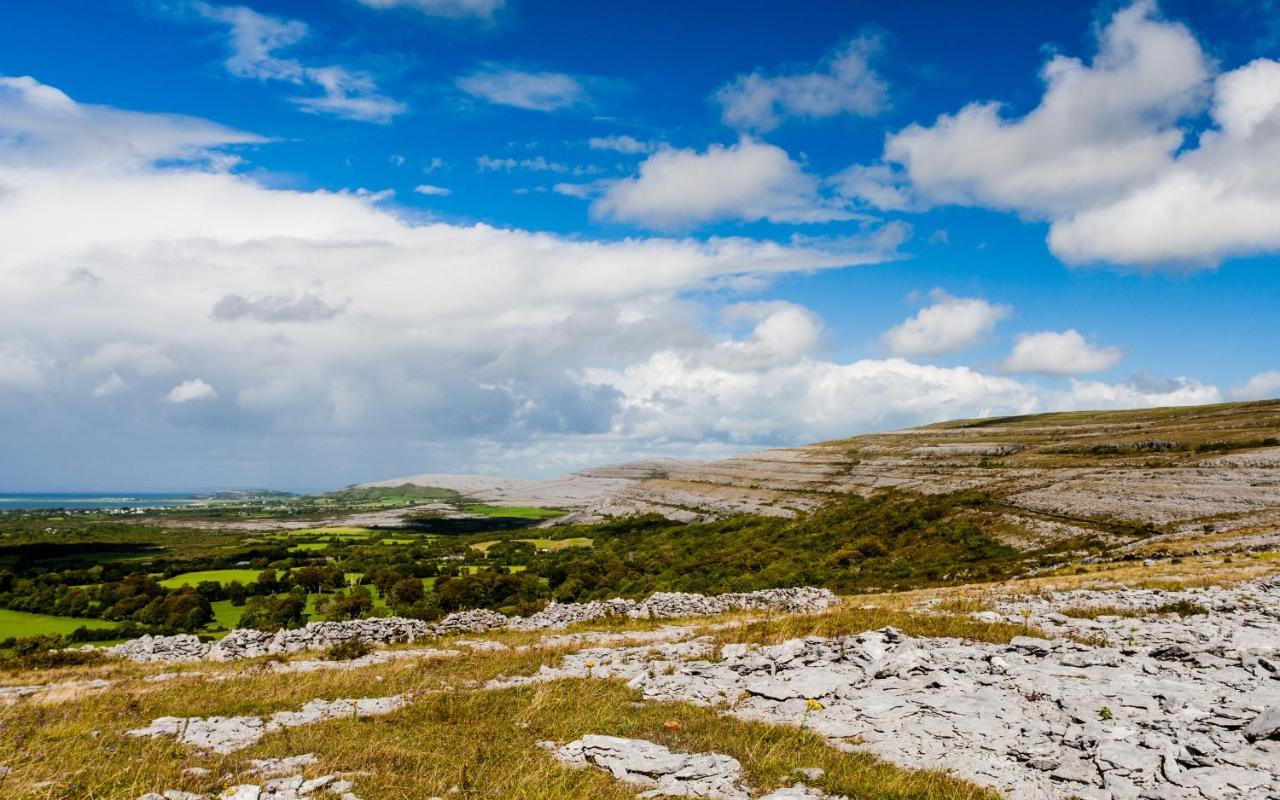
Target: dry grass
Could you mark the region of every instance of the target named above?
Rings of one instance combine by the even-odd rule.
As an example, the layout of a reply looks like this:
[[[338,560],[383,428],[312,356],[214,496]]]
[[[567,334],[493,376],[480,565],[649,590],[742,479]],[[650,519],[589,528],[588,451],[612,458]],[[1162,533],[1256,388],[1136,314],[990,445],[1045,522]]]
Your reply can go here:
[[[173,666],[113,662],[2,676],[5,685],[104,679],[118,682],[106,691],[62,691],[0,709],[0,764],[12,769],[0,782],[0,797],[33,800],[134,800],[144,792],[171,788],[199,792],[218,788],[206,780],[181,775],[186,766],[205,766],[216,776],[244,769],[249,758],[315,752],[321,761],[308,774],[356,770],[357,792],[367,800],[406,800],[434,796],[534,800],[586,796],[601,800],[632,798],[635,792],[599,772],[566,770],[535,744],[540,740],[567,741],[591,732],[648,738],[678,750],[727,752],[741,760],[752,784],[763,790],[778,786],[795,767],[817,766],[827,771],[820,788],[862,799],[897,798],[951,799],[992,797],[978,788],[940,773],[902,770],[865,754],[840,752],[809,731],[737,721],[710,709],[680,704],[643,703],[620,683],[607,681],[560,681],[498,692],[480,688],[489,677],[532,673],[578,647],[533,647],[545,634],[506,631],[485,636],[512,646],[501,652],[467,652],[456,658],[397,661],[350,671],[276,674],[259,662]],[[771,643],[801,636],[839,636],[892,625],[912,636],[940,636],[1006,643],[1013,635],[1041,633],[1023,624],[982,623],[971,616],[1006,597],[1125,585],[1167,588],[1234,584],[1280,571],[1280,560],[1267,553],[1207,556],[1143,566],[1141,562],[1098,564],[1006,583],[850,597],[836,610],[805,616],[736,615],[683,622],[713,634],[720,641]],[[376,697],[405,693],[415,695],[412,705],[387,717],[336,721],[274,733],[255,748],[225,757],[204,756],[167,740],[139,740],[123,734],[160,716],[261,715],[294,708],[313,698]],[[620,634],[655,630],[664,623],[609,619],[578,627]],[[205,672],[165,682],[146,682],[144,677],[162,672]],[[1125,612],[1100,606],[1082,610],[1091,614]],[[449,648],[448,639],[427,646]]]
[[[367,800],[414,799],[435,795],[540,799],[586,796],[608,800],[634,797],[634,791],[597,772],[566,770],[535,744],[541,740],[567,741],[592,732],[646,738],[681,751],[724,751],[740,759],[753,786],[778,787],[796,766],[818,766],[828,771],[822,787],[859,798],[977,799],[992,796],[969,784],[939,773],[901,770],[865,754],[839,752],[816,735],[799,729],[735,721],[709,709],[680,704],[641,704],[634,692],[615,681],[564,681],[499,691],[475,689],[477,681],[502,674],[530,673],[542,663],[557,662],[563,651],[475,653],[457,659],[389,664],[354,671],[282,676],[242,669],[227,681],[213,682],[195,678],[158,684],[132,679],[107,692],[56,705],[24,703],[0,711],[0,761],[13,769],[0,786],[0,796],[25,800],[132,800],[145,792],[172,788],[203,793],[217,788],[210,780],[181,775],[186,766],[208,767],[215,776],[244,769],[249,758],[315,752],[322,762],[308,772],[357,771],[357,792]],[[167,740],[138,740],[123,733],[158,716],[263,714],[296,707],[308,699],[389,695],[410,692],[417,698],[408,708],[386,717],[344,720],[282,731],[252,749],[227,756],[204,756]]]

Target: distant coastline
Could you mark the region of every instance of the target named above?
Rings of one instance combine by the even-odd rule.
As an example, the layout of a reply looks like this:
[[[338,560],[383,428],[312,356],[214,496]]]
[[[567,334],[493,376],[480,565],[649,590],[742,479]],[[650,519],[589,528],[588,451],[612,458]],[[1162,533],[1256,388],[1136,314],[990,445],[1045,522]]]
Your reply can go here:
[[[0,512],[11,510],[70,509],[84,510],[89,509],[154,508],[192,505],[208,501],[207,497],[188,493],[126,493],[94,492],[64,492],[60,493],[22,492],[8,493],[0,492]]]

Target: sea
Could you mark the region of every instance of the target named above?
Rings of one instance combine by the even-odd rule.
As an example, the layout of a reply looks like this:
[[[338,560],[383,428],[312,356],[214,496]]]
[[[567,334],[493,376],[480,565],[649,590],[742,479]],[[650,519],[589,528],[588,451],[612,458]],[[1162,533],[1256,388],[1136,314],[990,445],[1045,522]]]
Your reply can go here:
[[[61,493],[0,493],[0,511],[23,509],[101,509],[156,508],[190,505],[204,501],[201,497],[189,494],[153,493],[105,493],[83,492]]]

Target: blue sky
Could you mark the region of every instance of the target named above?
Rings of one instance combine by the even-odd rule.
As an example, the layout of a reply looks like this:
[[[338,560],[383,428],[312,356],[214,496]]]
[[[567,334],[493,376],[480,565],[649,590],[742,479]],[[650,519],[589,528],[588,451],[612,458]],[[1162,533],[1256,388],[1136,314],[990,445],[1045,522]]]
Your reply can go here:
[[[219,2],[105,0],[8,4],[0,14],[0,234],[5,291],[0,298],[0,489],[322,487],[425,470],[540,475],[640,456],[713,456],[963,416],[1078,408],[1175,404],[1280,396],[1276,263],[1280,239],[1280,10],[1267,3],[733,3],[616,4],[487,0],[342,0]]]

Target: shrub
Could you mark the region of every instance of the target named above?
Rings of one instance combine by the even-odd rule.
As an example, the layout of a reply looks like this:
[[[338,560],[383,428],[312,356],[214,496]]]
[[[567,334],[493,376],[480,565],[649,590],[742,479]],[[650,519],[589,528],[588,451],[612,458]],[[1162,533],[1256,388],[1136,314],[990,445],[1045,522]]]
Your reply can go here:
[[[373,648],[368,644],[358,639],[352,639],[330,646],[325,652],[324,656],[326,660],[335,661],[348,661],[362,657],[372,652]]]
[[[96,651],[76,650],[66,650],[66,642],[61,636],[53,635],[38,636],[16,639],[10,654],[3,660],[6,667],[22,669],[38,669],[80,665],[100,660],[103,656]]]

